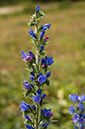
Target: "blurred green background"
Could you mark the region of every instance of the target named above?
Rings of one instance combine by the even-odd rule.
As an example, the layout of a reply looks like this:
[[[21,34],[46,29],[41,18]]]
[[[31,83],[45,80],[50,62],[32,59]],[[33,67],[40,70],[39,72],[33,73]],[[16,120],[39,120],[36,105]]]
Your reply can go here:
[[[21,53],[20,54],[21,50],[25,51],[32,50],[32,46],[28,43],[32,40],[27,32],[31,29],[26,25],[30,18],[30,15],[35,12],[35,6],[38,5],[46,14],[42,21],[42,24],[51,23],[52,25],[49,30],[46,31],[46,35],[50,35],[50,44],[46,46],[47,56],[53,56],[55,62],[53,65],[54,70],[52,70],[52,74],[50,78],[51,82],[50,88],[45,86],[45,90],[48,95],[47,100],[49,103],[45,106],[48,108],[52,108],[53,115],[53,119],[58,121],[55,123],[53,123],[47,128],[52,129],[73,129],[73,124],[71,119],[71,115],[68,114],[68,109],[71,103],[68,96],[72,93],[76,94],[77,93],[80,95],[85,92],[85,1],[71,1],[67,0],[55,1],[52,0],[45,2],[45,0],[41,0],[41,2],[38,0],[2,0],[0,3],[0,129],[17,129],[24,128],[23,119],[20,112],[19,107],[21,100],[25,101],[28,103],[30,103],[29,99],[24,99],[23,95],[22,82],[25,80],[29,80],[29,73],[25,69],[26,65],[20,57]]]

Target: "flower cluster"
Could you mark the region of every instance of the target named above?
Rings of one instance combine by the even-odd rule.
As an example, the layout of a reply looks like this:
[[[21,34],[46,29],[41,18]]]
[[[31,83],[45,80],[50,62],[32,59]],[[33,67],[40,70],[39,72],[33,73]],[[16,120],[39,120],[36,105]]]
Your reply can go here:
[[[69,111],[69,113],[73,115],[73,121],[75,129],[84,129],[85,125],[85,119],[84,108],[85,96],[83,93],[82,96],[78,96],[76,93],[76,95],[72,94],[70,96],[69,94],[69,99],[74,102],[74,106],[70,106]]]
[[[44,37],[46,30],[50,28],[51,24],[50,23],[43,25],[39,27],[39,22],[40,24],[41,19],[44,15],[43,11],[40,11],[40,7],[36,5],[35,14],[32,15],[29,23],[27,24],[32,27],[33,26],[35,27],[35,31],[32,29],[31,28],[28,32],[30,35],[32,39],[32,43],[35,49],[35,53],[29,50],[28,53],[21,51],[22,56],[21,57],[26,63],[27,64],[27,68],[26,69],[30,71],[30,74],[29,81],[25,80],[24,82],[23,80],[24,94],[26,98],[27,96],[31,99],[33,103],[33,105],[26,104],[24,101],[21,101],[20,109],[23,114],[24,118],[26,119],[25,122],[25,127],[28,129],[36,129],[40,128],[44,129],[44,128],[46,129],[49,124],[50,124],[51,120],[52,119],[50,119],[53,114],[51,111],[51,109],[48,109],[44,108],[44,104],[47,103],[43,100],[48,96],[44,93],[44,88],[43,90],[44,85],[50,86],[50,82],[49,78],[51,74],[51,71],[48,71],[48,67],[52,65],[54,63],[53,58],[54,57],[50,57],[45,56],[45,52],[45,47],[48,43],[49,36]],[[41,57],[44,56],[46,57],[42,57],[44,58]]]

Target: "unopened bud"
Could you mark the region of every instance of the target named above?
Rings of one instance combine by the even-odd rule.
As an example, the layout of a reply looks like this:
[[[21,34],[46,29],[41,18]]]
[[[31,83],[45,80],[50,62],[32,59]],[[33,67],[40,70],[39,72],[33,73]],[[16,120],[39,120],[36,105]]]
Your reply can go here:
[[[78,107],[76,103],[75,106],[76,107]]]
[[[45,40],[49,39],[49,36],[47,36],[44,38]]]
[[[43,64],[42,67],[43,68],[46,66]]]

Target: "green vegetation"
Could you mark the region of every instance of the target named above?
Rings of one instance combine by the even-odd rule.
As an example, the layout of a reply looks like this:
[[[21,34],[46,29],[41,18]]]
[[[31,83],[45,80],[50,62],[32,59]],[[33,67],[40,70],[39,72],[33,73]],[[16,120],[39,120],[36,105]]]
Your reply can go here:
[[[13,5],[16,4],[14,5],[19,4],[26,2],[27,3],[31,2],[35,2],[35,0],[1,0],[0,2],[0,6],[9,5]],[[37,0],[37,2],[43,3],[46,2],[44,3],[49,2],[54,2],[52,1],[56,2],[54,1],[59,2],[69,2],[73,1],[74,2],[83,1],[85,0]]]
[[[48,95],[47,100],[50,103],[46,105],[54,110],[51,111],[54,113],[53,119],[57,120],[57,122],[56,123],[52,123],[49,127],[49,129],[72,129],[73,125],[71,121],[71,117],[68,113],[68,109],[71,103],[71,102],[68,97],[70,93],[74,93],[74,94],[78,93],[81,95],[83,92],[85,95],[85,89],[84,91],[85,83],[85,2],[71,3],[69,5],[63,6],[63,4],[60,4],[55,2],[55,3],[37,4],[45,11],[46,15],[44,19],[43,18],[43,23],[51,23],[52,25],[49,30],[49,31],[46,32],[46,35],[50,35],[50,45],[47,46],[46,49],[49,56],[53,56],[54,58],[55,63],[53,65],[54,69],[52,72],[51,81],[51,85],[50,87],[46,87],[46,92]],[[26,79],[29,80],[26,70],[24,69],[26,66],[24,62],[22,64],[22,60],[20,57],[21,53],[21,50],[26,51],[26,52],[31,49],[30,41],[30,37],[28,33],[30,29],[27,25],[26,23],[28,22],[30,14],[35,11],[33,11],[36,4],[37,3],[32,3],[31,5],[25,6],[25,8],[22,12],[17,14],[17,13],[13,14],[0,16],[0,114],[1,112],[0,119],[0,128],[3,129],[18,129],[23,128],[23,120],[21,116],[21,112],[19,110],[20,100],[24,100],[22,92],[23,90],[22,86],[22,82]],[[26,10],[28,7],[28,11]],[[31,101],[28,102],[31,103]]]

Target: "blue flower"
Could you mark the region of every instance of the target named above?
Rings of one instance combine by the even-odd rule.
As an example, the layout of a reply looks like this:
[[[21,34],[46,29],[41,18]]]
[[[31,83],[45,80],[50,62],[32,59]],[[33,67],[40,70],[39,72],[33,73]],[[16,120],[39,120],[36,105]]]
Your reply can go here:
[[[76,112],[73,118],[73,122],[76,124],[79,120],[79,116]]]
[[[41,99],[40,94],[33,96],[32,98],[34,102],[40,103]]]
[[[44,93],[43,95],[42,93],[42,99],[43,99],[48,96]]]
[[[21,51],[22,55],[21,57],[24,61],[25,60],[31,61],[32,59],[33,58],[26,53],[27,52]]]
[[[51,25],[50,23],[44,25],[43,24],[42,29],[47,29],[48,28],[49,29]]]
[[[53,113],[49,111],[48,110],[45,114],[45,117],[51,118],[49,117],[53,116]]]
[[[37,14],[40,10],[40,7],[38,6],[36,6],[36,12]]]
[[[35,33],[34,33],[33,29],[29,29],[31,30],[28,32],[33,39],[37,38],[36,37]]]
[[[34,54],[29,50],[28,52],[30,57],[31,56],[33,58],[35,58]]]
[[[83,109],[84,108],[83,104],[79,103],[78,106],[79,109]]]
[[[40,46],[40,53],[43,51],[45,46],[41,45]]]
[[[51,73],[51,71],[50,71],[46,74],[46,78],[50,77]]]
[[[20,107],[21,111],[24,111],[30,109],[31,111],[31,108],[29,104],[28,105],[23,101],[21,101],[21,103]]]
[[[42,125],[43,128],[47,127],[50,123],[46,123]]]
[[[81,98],[80,96],[80,102],[81,102],[85,101],[85,95],[83,93]]]
[[[38,89],[37,92],[38,94],[42,94],[43,89]]]
[[[23,84],[25,89],[31,90],[31,89],[35,87],[31,84],[30,84],[26,81],[24,81]]]
[[[74,124],[75,129],[77,129],[79,128],[75,125]]]
[[[83,116],[85,119],[85,114]]]
[[[85,122],[84,118],[82,116],[79,120],[79,121],[81,124]]]
[[[73,114],[75,112],[75,108],[71,106],[70,105],[69,112],[71,114]]]
[[[46,81],[46,76],[40,75],[38,79],[38,81],[41,85],[42,84]]]
[[[27,115],[26,115],[25,119],[28,119],[26,120],[31,121],[30,117]]]
[[[45,56],[45,60],[44,58],[42,58],[41,63],[42,65],[49,66],[53,64],[54,63],[53,58],[54,57],[49,57]]]
[[[50,23],[48,24],[46,24],[42,26],[41,34],[40,37],[40,41],[44,36],[45,32],[47,28],[49,29],[51,25]]]
[[[77,93],[76,95],[72,94],[70,96],[69,94],[69,99],[74,102],[78,102],[79,101]]]
[[[43,29],[42,30],[40,36],[40,40],[43,38],[46,30],[46,28],[45,28]]]
[[[35,105],[31,105],[31,107],[32,107],[35,112],[36,110],[36,106]]]
[[[35,80],[35,77],[34,76],[30,76],[29,79],[33,81]]]
[[[81,112],[82,114],[84,111],[84,107]]]
[[[38,75],[38,76],[42,75],[42,73],[41,71]]]
[[[50,65],[49,66],[53,64],[54,63],[53,58],[54,57],[48,57],[46,61],[46,65]]]
[[[42,58],[41,62],[42,66],[44,63],[46,66],[46,59]]]
[[[28,129],[35,129],[33,127],[26,124],[25,123],[25,127]]]
[[[52,109],[48,109],[44,108],[45,109],[41,109],[41,114],[42,116],[46,114],[45,113],[52,111],[50,110]]]
[[[31,76],[28,78],[31,79],[33,82],[35,79],[35,72],[33,71],[29,73],[33,76]]]
[[[27,84],[29,83],[26,81],[24,81],[23,84],[25,89],[31,89],[31,86]]]
[[[29,73],[33,76],[35,76],[35,72],[33,71]]]
[[[80,129],[84,129],[84,124],[82,125],[81,123],[80,128]]]

